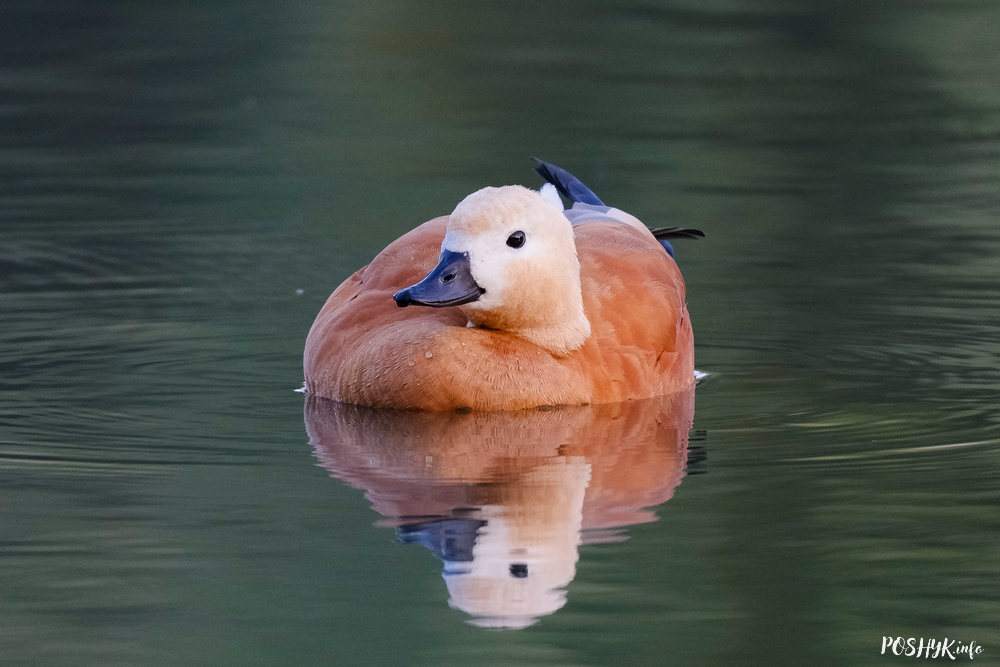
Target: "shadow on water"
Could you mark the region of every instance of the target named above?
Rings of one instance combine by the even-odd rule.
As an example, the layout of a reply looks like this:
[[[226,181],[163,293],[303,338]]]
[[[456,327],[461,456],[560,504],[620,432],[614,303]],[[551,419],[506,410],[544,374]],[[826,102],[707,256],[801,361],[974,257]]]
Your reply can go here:
[[[318,461],[334,476],[361,490],[402,542],[424,545],[443,561],[443,576],[451,597],[449,603],[472,616],[471,623],[484,627],[524,628],[565,605],[566,588],[575,577],[579,545],[625,539],[623,527],[657,520],[651,508],[670,499],[684,476],[694,407],[694,390],[658,399],[619,404],[501,413],[421,413],[368,409],[310,397],[305,404],[305,424]]]

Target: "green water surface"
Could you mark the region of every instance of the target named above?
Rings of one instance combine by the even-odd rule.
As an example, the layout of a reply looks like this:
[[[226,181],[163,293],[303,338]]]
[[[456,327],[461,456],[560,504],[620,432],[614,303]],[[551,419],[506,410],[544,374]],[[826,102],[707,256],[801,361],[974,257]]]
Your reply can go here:
[[[975,664],[1000,664],[1000,53],[996,2],[747,2],[411,3],[8,0],[0,5],[0,526],[0,663],[15,665],[545,665],[898,664],[913,660],[881,654],[883,635],[957,640],[984,646]],[[301,350],[311,320],[337,284],[400,234],[485,185],[537,184],[527,156],[539,155],[575,172],[604,199],[653,225],[697,226],[708,238],[676,243],[695,331],[697,368],[707,374],[693,396],[693,428],[664,419],[652,440],[636,434],[648,416],[616,424],[570,413],[547,413],[529,424],[490,426],[502,439],[444,436],[425,452],[407,439],[419,425],[342,413],[313,418],[302,394]],[[531,544],[560,544],[562,605],[517,629],[480,628],[456,600],[432,539],[407,538],[400,526],[448,517],[467,540],[480,524],[531,527]],[[473,474],[461,448],[502,448]],[[332,441],[315,437],[316,419],[327,419]],[[599,495],[632,480],[629,498]],[[604,448],[583,446],[597,432]]]

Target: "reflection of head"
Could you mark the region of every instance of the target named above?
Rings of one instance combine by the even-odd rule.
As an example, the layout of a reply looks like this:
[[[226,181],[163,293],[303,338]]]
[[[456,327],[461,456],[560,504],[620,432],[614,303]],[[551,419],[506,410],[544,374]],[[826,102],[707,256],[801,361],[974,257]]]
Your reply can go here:
[[[590,473],[590,465],[581,458],[558,459],[532,471],[516,482],[492,487],[490,494],[503,503],[485,505],[477,515],[486,522],[478,528],[470,560],[444,558],[444,577],[451,596],[450,604],[475,617],[471,622],[481,627],[522,628],[534,623],[539,617],[553,613],[566,603],[565,588],[574,577],[580,539],[583,500]]]

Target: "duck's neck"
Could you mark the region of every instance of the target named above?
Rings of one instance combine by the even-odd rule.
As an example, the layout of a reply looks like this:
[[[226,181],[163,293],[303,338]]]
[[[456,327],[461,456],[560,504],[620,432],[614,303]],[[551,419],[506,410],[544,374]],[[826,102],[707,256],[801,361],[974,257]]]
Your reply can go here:
[[[465,310],[470,326],[487,328],[510,333],[524,338],[557,356],[564,356],[581,347],[591,335],[591,327],[583,307],[582,296],[578,290],[557,298],[546,299],[546,304],[533,304],[521,303],[518,307],[486,310],[470,307]]]
[[[590,324],[581,307],[577,317],[570,321],[556,325],[528,328],[514,331],[519,335],[529,340],[557,356],[564,356],[581,347],[589,337],[591,332]]]

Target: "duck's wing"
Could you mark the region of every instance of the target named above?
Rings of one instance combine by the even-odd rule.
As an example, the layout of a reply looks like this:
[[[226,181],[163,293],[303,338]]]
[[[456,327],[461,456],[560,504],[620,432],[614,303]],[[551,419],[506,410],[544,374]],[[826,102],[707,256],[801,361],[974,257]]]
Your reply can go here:
[[[607,208],[597,195],[572,174],[564,169],[535,157],[530,158],[537,163],[535,171],[555,187],[564,197],[573,202]]]
[[[632,215],[603,203],[597,195],[572,174],[564,169],[535,157],[531,157],[537,164],[535,171],[540,175],[563,196],[572,202],[572,206],[563,212],[573,225],[593,221],[620,222],[639,228],[646,229],[645,225]],[[672,257],[675,250],[668,239],[675,238],[697,239],[706,236],[700,230],[688,228],[664,227],[650,230],[657,240]]]

